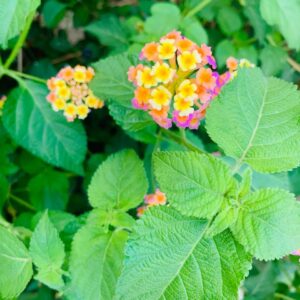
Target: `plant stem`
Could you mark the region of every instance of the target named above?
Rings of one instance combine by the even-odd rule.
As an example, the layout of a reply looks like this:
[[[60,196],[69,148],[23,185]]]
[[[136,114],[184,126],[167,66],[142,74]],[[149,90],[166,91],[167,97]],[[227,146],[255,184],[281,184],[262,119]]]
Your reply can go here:
[[[184,146],[188,149],[192,151],[198,152],[198,153],[202,154],[206,154],[207,153],[203,150],[197,147],[185,138],[184,138],[169,130],[165,129],[162,128],[161,130],[163,134],[164,134],[179,144],[180,144]]]
[[[294,300],[294,298],[292,298],[283,294],[280,293],[276,293],[273,295],[277,298],[284,300]]]
[[[36,209],[31,205],[24,200],[10,193],[9,196],[12,199],[19,204],[23,206],[32,211],[36,211]]]
[[[191,17],[192,17],[199,12],[209,4],[210,4],[212,0],[204,0],[202,1],[188,12],[185,16],[186,18]]]
[[[19,52],[20,48],[22,48],[22,47],[27,36],[32,22],[35,15],[35,11],[33,11],[28,17],[25,24],[24,29],[20,35],[18,40],[9,56],[6,61],[3,67],[8,69],[12,63],[13,63]]]
[[[44,79],[42,79],[38,77],[31,75],[16,71],[11,70],[7,70],[6,72],[5,70],[5,74],[13,78],[18,77],[22,77],[28,79],[44,84],[45,84],[48,82]],[[15,75],[16,76],[11,76],[11,75]]]

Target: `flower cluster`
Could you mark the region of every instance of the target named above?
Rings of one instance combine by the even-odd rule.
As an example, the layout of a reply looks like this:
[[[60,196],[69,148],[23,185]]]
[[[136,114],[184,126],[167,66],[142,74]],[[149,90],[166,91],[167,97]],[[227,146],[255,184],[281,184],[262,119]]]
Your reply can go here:
[[[54,111],[64,111],[64,115],[70,123],[71,122],[78,117],[80,119],[85,119],[92,108],[97,109],[102,108],[104,104],[103,100],[98,99],[89,88],[88,83],[94,78],[94,70],[90,67],[87,68],[83,66],[78,65],[73,68],[69,66],[62,68],[56,76],[49,79],[47,83],[50,92],[47,97],[47,99],[51,104]]]
[[[211,48],[204,44],[199,46],[187,38],[182,36],[180,32],[174,31],[161,38],[158,43],[152,42],[145,45],[140,54],[140,60],[147,60],[147,65],[139,64],[136,66],[131,66],[128,71],[128,78],[136,87],[132,103],[135,108],[145,110],[150,114],[156,123],[165,128],[170,128],[173,122],[179,127],[183,128],[198,129],[201,118],[204,118],[206,109],[211,101],[218,95],[223,85],[230,80],[230,73],[227,72],[221,75],[215,71],[216,67],[216,61],[212,55]]]
[[[156,189],[155,193],[146,195],[144,198],[144,203],[146,204],[142,206],[137,209],[137,216],[140,217],[141,217],[148,207],[160,205],[165,205],[167,201],[166,196],[165,194],[158,189]]]
[[[2,116],[2,112],[4,105],[4,104],[7,99],[7,97],[6,96],[2,96],[1,98],[0,96],[0,116]]]

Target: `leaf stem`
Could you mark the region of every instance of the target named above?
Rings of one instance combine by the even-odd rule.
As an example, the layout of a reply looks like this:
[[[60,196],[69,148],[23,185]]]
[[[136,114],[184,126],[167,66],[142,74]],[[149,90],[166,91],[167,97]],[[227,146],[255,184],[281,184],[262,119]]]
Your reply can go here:
[[[18,40],[9,56],[6,61],[3,67],[8,69],[12,63],[13,63],[19,52],[20,48],[22,48],[22,47],[27,36],[32,22],[35,15],[35,11],[33,11],[28,17],[25,24],[24,29],[20,35]]]
[[[162,128],[161,130],[164,135],[169,137],[170,138],[174,141],[184,146],[189,150],[197,152],[201,154],[206,154],[206,152],[197,147],[189,141],[187,140],[185,136],[185,131],[184,133],[184,138],[181,133],[181,136],[169,130]]]
[[[45,84],[48,82],[44,79],[42,79],[38,77],[31,75],[16,71],[11,70],[7,70],[3,72],[6,74],[6,75],[16,79],[16,76],[18,77],[22,77],[28,79],[44,84]],[[11,75],[15,75],[15,76],[11,76]]]
[[[187,13],[185,16],[185,18],[192,17],[203,9],[209,4],[213,1],[211,0],[204,0],[202,1],[188,12]]]
[[[32,211],[36,211],[36,209],[34,207],[24,200],[10,193],[9,196],[9,198],[13,199],[15,202],[23,206]]]
[[[286,300],[294,300],[294,298],[292,298],[283,294],[279,293],[275,293],[274,296],[279,299]]]

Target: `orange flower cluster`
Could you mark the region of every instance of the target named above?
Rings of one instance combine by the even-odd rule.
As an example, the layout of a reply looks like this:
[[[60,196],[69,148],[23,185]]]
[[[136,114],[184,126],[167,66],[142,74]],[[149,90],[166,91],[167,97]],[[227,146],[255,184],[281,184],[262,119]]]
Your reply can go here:
[[[69,122],[71,122],[78,117],[80,119],[85,119],[89,113],[91,109],[98,109],[104,107],[104,102],[96,97],[90,89],[89,90],[88,83],[94,78],[94,70],[90,67],[87,68],[83,66],[78,65],[73,68],[68,66],[60,70],[56,76],[49,79],[47,83],[50,92],[47,97],[47,99],[51,104],[54,111],[63,111],[66,118]]]
[[[216,63],[211,51],[211,48],[204,44],[199,46],[187,38],[182,36],[180,32],[174,31],[161,38],[158,43],[152,42],[145,45],[140,55],[140,59],[148,61],[147,65],[139,64],[136,66],[131,66],[128,71],[128,78],[136,87],[132,103],[135,108],[145,110],[150,114],[156,123],[165,128],[170,128],[173,121],[178,127],[196,129],[199,127],[200,121],[205,115],[205,111],[209,104],[219,93],[222,87],[230,78],[230,72],[221,75],[212,69],[216,69]]]
[[[238,73],[238,68],[252,68],[256,66],[253,64],[248,60],[244,58],[239,60],[233,57],[229,57],[226,61],[226,65],[229,71],[230,75],[230,79],[232,79],[236,77]]]
[[[0,96],[0,116],[2,116],[2,112],[4,105],[4,104],[7,99],[7,97],[6,96],[2,96],[1,98]]]
[[[152,206],[163,205],[165,205],[167,201],[166,196],[165,194],[158,189],[156,189],[155,193],[146,195],[144,198],[144,203],[146,204],[142,206],[137,209],[137,216],[140,217],[141,217],[148,208]]]

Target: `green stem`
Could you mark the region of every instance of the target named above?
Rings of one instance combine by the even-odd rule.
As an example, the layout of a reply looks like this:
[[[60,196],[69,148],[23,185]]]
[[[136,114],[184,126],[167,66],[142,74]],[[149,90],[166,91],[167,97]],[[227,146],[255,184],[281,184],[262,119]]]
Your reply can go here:
[[[284,300],[295,300],[295,299],[280,293],[276,293],[273,295],[277,298]]]
[[[17,78],[15,77],[20,77],[28,79],[44,84],[45,84],[48,82],[44,79],[42,79],[38,77],[31,75],[16,71],[11,70],[7,70],[6,72],[5,70],[5,74],[15,79]],[[16,76],[11,76],[14,75]]]
[[[15,201],[17,203],[23,206],[32,211],[36,211],[36,209],[24,200],[12,194],[9,194],[9,197]]]
[[[188,12],[185,16],[186,18],[191,17],[192,17],[202,10],[204,8],[213,1],[211,0],[204,0],[201,2]]]
[[[161,130],[163,134],[164,134],[179,144],[183,145],[184,146],[188,149],[192,151],[193,151],[197,152],[201,154],[205,154],[207,153],[203,150],[197,147],[189,141],[188,141],[185,136],[184,138],[181,136],[180,136],[169,130],[165,129],[162,128]]]
[[[32,22],[35,15],[35,11],[33,11],[28,17],[26,21],[24,29],[20,35],[18,40],[9,56],[6,61],[3,67],[8,69],[12,63],[13,63],[24,43],[28,34]]]

